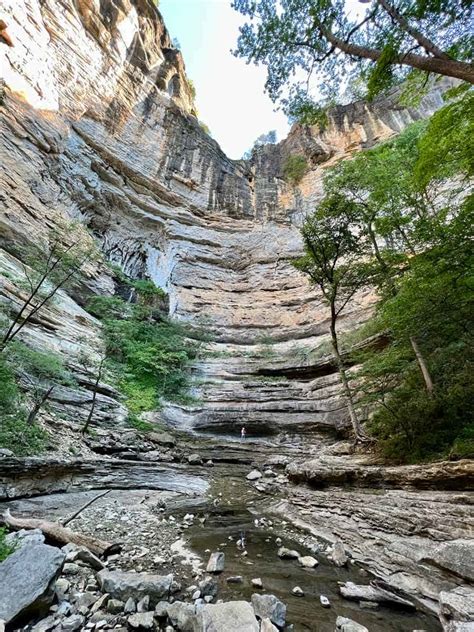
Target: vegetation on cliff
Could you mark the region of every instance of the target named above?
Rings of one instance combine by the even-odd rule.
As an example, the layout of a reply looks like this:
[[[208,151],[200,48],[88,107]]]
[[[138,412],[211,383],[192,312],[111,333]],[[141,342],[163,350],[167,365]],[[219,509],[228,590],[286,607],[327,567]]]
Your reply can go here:
[[[418,92],[424,88],[428,74],[447,76],[474,83],[474,70],[472,64],[471,10],[470,3],[460,0],[442,0],[438,2],[422,0],[373,0],[356,10],[341,0],[233,0],[233,7],[247,17],[247,23],[242,26],[235,54],[257,64],[264,64],[267,68],[266,90],[274,101],[281,101],[286,112],[293,118],[307,123],[321,115],[321,103],[327,105],[334,97],[341,98],[341,85],[348,85],[351,98],[371,98],[410,76],[412,88]],[[320,102],[317,106],[311,98],[311,87],[316,88]]]
[[[358,425],[354,423],[355,407],[360,411],[371,410],[368,428],[388,457],[401,461],[415,461],[441,455],[470,456],[474,455],[474,430],[471,413],[474,408],[472,307],[473,303],[472,279],[473,257],[471,234],[473,215],[473,197],[464,193],[467,178],[473,174],[472,156],[473,94],[458,89],[452,95],[458,98],[443,108],[427,123],[416,123],[394,140],[341,163],[328,173],[325,182],[326,198],[304,225],[305,256],[295,263],[320,287],[333,315],[332,321],[333,350],[339,369],[345,371],[338,353],[336,319],[350,298],[362,287],[377,287],[378,301],[375,317],[364,329],[372,335],[379,331],[390,341],[383,350],[359,352],[354,358],[361,366],[357,379],[350,388],[342,375],[356,436],[360,436]]]

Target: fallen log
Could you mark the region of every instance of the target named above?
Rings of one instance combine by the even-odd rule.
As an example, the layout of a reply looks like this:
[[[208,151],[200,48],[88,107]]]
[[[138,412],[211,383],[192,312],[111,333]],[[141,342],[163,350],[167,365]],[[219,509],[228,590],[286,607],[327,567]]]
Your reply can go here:
[[[15,530],[26,529],[38,529],[42,531],[46,539],[58,544],[63,545],[70,543],[80,546],[85,546],[94,554],[100,556],[107,556],[119,552],[122,546],[118,543],[112,543],[101,540],[95,537],[75,532],[65,527],[58,523],[41,519],[21,518],[17,518],[11,515],[10,510],[7,510],[2,516],[2,520],[5,525]]]

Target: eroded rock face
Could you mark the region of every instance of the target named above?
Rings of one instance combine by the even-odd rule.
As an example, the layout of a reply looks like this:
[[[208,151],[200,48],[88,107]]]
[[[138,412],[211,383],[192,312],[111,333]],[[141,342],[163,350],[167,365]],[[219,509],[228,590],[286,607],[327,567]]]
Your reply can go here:
[[[392,135],[417,118],[430,114],[441,104],[440,87],[425,98],[418,109],[400,107],[393,96],[369,105],[361,103],[335,109],[323,134],[317,127],[295,129],[280,145],[262,147],[250,162],[228,160],[214,140],[204,133],[194,116],[191,94],[180,52],[173,48],[162,19],[152,0],[124,0],[119,3],[92,3],[85,0],[6,0],[2,6],[12,47],[2,44],[6,87],[0,129],[2,202],[5,211],[0,220],[0,245],[15,256],[19,246],[41,238],[65,217],[77,218],[91,230],[109,259],[133,276],[148,275],[169,293],[170,315],[185,322],[191,336],[203,327],[215,337],[208,357],[195,365],[202,405],[189,409],[169,405],[162,414],[166,421],[181,427],[233,429],[245,422],[249,433],[275,432],[286,427],[342,428],[347,422],[335,369],[329,362],[314,367],[306,360],[305,350],[320,346],[327,334],[327,316],[319,298],[287,261],[302,251],[298,224],[321,196],[323,173],[335,162]],[[97,324],[71,303],[67,318],[61,321],[58,310],[50,316],[58,322],[45,333],[41,327],[27,328],[25,336],[67,355],[77,344],[80,326],[89,329],[91,349],[97,348]],[[282,177],[282,165],[291,153],[304,153],[311,167],[297,188],[289,186]],[[366,318],[372,300],[370,294],[361,295],[340,325],[348,329]],[[98,409],[105,424],[124,416],[113,393],[102,396]],[[107,293],[113,289],[105,271],[91,267],[86,283],[94,292]],[[57,406],[77,410],[66,392]]]

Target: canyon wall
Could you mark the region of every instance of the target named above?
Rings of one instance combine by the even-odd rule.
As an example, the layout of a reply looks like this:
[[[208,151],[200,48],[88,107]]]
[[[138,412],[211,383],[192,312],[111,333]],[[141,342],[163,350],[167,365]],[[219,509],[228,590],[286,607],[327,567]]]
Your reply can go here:
[[[0,118],[1,172],[0,269],[8,273],[0,289],[1,301],[19,301],[12,274],[21,272],[21,247],[44,240],[48,232],[66,218],[77,219],[90,230],[108,259],[133,277],[149,277],[168,293],[170,316],[185,322],[190,338],[206,331],[213,340],[192,369],[198,404],[192,407],[168,405],[158,414],[177,427],[234,432],[244,422],[251,432],[262,433],[300,429],[321,430],[344,428],[347,420],[334,367],[322,356],[327,337],[327,314],[318,295],[288,262],[302,251],[298,225],[322,196],[322,179],[326,168],[397,133],[414,120],[430,115],[442,104],[443,83],[431,91],[416,108],[400,107],[395,94],[368,105],[360,102],[332,110],[326,129],[295,126],[283,142],[258,149],[250,161],[231,161],[198,123],[181,53],[173,47],[162,18],[152,0],[3,0],[0,18],[6,26],[0,32],[2,83]],[[82,291],[70,297],[64,294],[24,334],[34,344],[61,352],[74,368],[78,350],[85,346],[93,351],[100,347],[100,324],[82,309]],[[112,387],[102,386],[99,409],[104,423],[118,423],[126,416]],[[290,186],[282,177],[282,167],[289,154],[303,154],[311,167],[297,187]],[[94,293],[113,293],[113,283],[104,266],[89,266],[85,283]],[[372,301],[369,293],[358,297],[340,325],[347,330],[365,319]],[[55,396],[57,405],[80,417],[82,404],[91,396],[85,379],[81,397],[67,392]]]

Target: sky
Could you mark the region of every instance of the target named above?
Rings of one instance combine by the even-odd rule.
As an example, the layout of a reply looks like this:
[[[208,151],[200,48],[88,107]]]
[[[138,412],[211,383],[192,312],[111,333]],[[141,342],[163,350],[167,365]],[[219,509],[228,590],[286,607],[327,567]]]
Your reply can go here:
[[[275,113],[275,106],[264,92],[266,73],[264,66],[247,65],[244,60],[235,58],[230,51],[235,47],[238,35],[238,28],[244,21],[244,17],[231,8],[229,0],[160,0],[159,7],[171,36],[178,39],[185,62],[188,76],[193,81],[196,88],[196,103],[200,118],[210,129],[212,135],[230,158],[240,158],[260,134],[276,129],[279,141],[286,136],[289,130],[286,116],[280,111]]]

